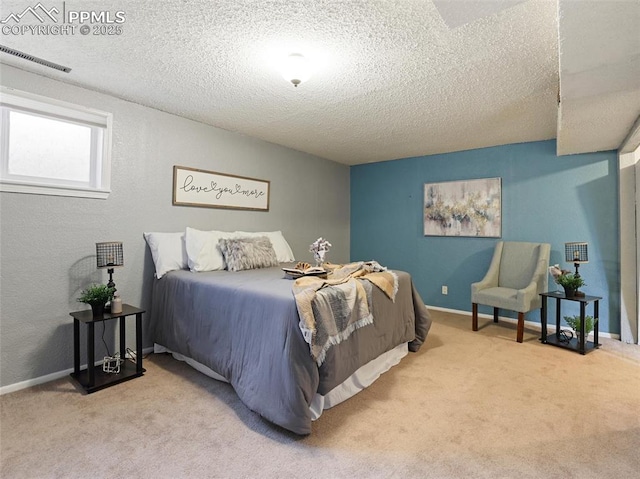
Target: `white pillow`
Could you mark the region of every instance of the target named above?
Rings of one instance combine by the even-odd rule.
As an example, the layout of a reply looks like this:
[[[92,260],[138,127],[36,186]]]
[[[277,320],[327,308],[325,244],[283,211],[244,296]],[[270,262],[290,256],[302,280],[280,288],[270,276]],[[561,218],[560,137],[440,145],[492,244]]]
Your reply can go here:
[[[159,280],[165,274],[170,271],[183,269],[187,269],[187,254],[185,244],[185,233],[161,233],[153,232],[151,233],[144,233],[144,237],[150,248],[156,271],[156,276]]]
[[[219,239],[229,239],[234,237],[234,233],[219,231],[203,231],[188,227],[186,229],[186,243],[187,261],[189,269],[193,272],[212,271],[225,269],[226,265],[221,251],[218,245]]]
[[[291,262],[295,260],[292,250],[284,237],[281,231],[265,232],[249,232],[235,231],[235,238],[244,237],[252,237],[265,236],[269,238],[275,251],[278,262]]]

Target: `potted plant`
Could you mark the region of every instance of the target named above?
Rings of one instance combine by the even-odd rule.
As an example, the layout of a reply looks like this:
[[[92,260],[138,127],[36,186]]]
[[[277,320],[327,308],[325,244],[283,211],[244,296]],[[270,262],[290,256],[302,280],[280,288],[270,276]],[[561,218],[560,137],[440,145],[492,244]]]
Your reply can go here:
[[[564,288],[566,298],[573,298],[580,287],[586,284],[582,278],[572,273],[568,273],[560,275],[556,278],[556,282]]]
[[[577,316],[564,316],[563,318],[566,323],[576,332],[577,336],[578,342],[580,342],[580,337],[582,334],[580,320],[580,316],[576,315]],[[587,315],[585,318],[584,329],[585,345],[587,340],[587,336],[592,332],[596,321],[592,316]]]
[[[80,296],[76,301],[91,305],[94,317],[98,317],[103,316],[105,304],[112,299],[116,289],[103,284],[93,284],[82,291]]]

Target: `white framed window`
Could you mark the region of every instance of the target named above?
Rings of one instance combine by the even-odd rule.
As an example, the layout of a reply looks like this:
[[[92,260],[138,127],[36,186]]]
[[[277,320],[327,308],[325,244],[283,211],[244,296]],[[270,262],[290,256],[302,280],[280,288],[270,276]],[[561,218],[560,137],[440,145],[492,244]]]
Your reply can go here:
[[[110,192],[110,167],[112,114],[8,88],[2,87],[0,91],[0,191],[61,196],[71,196],[106,199]]]

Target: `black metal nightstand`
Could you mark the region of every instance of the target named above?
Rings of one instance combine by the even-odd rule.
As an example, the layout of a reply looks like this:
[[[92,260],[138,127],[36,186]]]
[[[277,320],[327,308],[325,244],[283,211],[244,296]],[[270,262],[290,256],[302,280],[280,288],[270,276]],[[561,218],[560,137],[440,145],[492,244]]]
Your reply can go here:
[[[547,292],[539,295],[542,296],[541,319],[541,328],[542,332],[540,341],[545,344],[549,344],[578,352],[583,355],[600,347],[599,340],[599,301],[602,297],[588,296],[578,296],[567,298],[563,292]],[[574,338],[567,341],[562,339],[559,334],[560,333],[561,303],[562,300],[580,302],[580,317],[582,330],[584,330],[586,305],[593,301],[594,317],[594,342],[584,341],[584,336],[581,336],[581,342]],[[556,299],[556,333],[549,335],[547,333],[547,298],[552,298]]]
[[[69,313],[74,319],[74,372],[70,375],[89,393],[144,375],[145,370],[142,366],[142,314],[146,312],[142,309],[123,303],[121,313],[114,314],[106,312],[100,317],[94,317],[91,309]],[[126,350],[125,335],[125,325],[126,317],[136,315],[136,363],[126,360],[121,364],[120,373],[107,373],[103,372],[102,366],[95,366],[94,326],[96,322],[116,319],[120,319],[119,332],[120,353],[124,356]],[[80,371],[80,322],[87,324],[87,368]]]

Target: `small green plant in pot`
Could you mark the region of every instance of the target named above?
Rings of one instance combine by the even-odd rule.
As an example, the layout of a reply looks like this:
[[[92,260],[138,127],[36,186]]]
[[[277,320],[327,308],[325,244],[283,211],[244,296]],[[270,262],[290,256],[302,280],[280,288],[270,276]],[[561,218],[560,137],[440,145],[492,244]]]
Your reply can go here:
[[[565,292],[565,296],[569,298],[574,297],[576,293],[580,287],[586,284],[582,278],[572,273],[569,273],[558,276],[555,281],[564,288]]]
[[[80,296],[76,301],[91,305],[94,317],[103,316],[105,304],[111,300],[115,292],[115,289],[103,284],[93,284],[82,291]]]
[[[580,316],[576,315],[577,316],[564,316],[563,318],[566,323],[577,333],[579,339],[581,334],[582,334],[580,322]],[[595,324],[596,320],[591,316],[587,315],[585,318],[584,328],[585,342],[588,335],[593,331]]]

